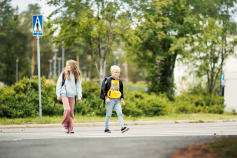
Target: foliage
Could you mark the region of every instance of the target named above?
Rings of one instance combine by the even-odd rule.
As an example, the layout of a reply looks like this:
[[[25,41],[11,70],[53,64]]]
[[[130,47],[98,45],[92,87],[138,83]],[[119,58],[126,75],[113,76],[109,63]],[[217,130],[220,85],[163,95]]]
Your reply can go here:
[[[188,63],[191,62],[196,75],[199,77],[205,76],[207,77],[208,85],[207,90],[208,88],[209,94],[211,94],[215,91],[217,80],[221,73],[224,62],[229,56],[234,54],[234,49],[237,44],[237,40],[234,36],[237,32],[234,33],[233,30],[231,35],[226,34],[228,33],[223,32],[225,28],[225,27],[219,25],[217,20],[213,18],[204,18],[201,25],[200,23],[199,26],[199,30],[200,35],[198,36],[194,35],[192,36],[192,40],[189,42],[190,46],[190,54],[189,58]],[[230,31],[236,28],[234,28],[228,27],[229,31]],[[225,36],[230,36],[228,37]]]
[[[53,35],[58,29],[54,26],[59,24],[60,28],[58,36],[53,39],[56,44],[62,41],[66,42],[65,43],[65,47],[69,47],[82,40],[86,43],[89,48],[88,54],[92,55],[93,60],[98,74],[101,82],[104,78],[105,64],[107,57],[111,50],[112,45],[118,38],[122,34],[130,27],[130,23],[131,19],[130,14],[125,10],[126,2],[117,0],[113,1],[106,1],[100,0],[94,1],[84,0],[73,0],[69,1],[57,0],[49,0],[47,4],[59,6],[49,17],[48,28],[50,28],[49,36]],[[55,19],[50,19],[54,15],[59,17]]]
[[[207,84],[205,85],[201,84],[203,83],[202,81],[196,84],[189,85],[189,89],[185,92],[183,92],[180,96],[176,96],[175,98],[176,106],[176,110],[177,112],[188,113],[192,112],[195,113],[199,112],[206,113],[211,113],[222,114],[224,111],[224,97],[219,97],[217,88],[214,94],[210,95],[207,89]],[[217,87],[219,86],[217,85],[216,85]]]
[[[27,38],[25,33],[22,30],[22,28],[20,24],[21,20],[19,16],[17,15],[18,13],[18,9],[12,8],[10,5],[10,0],[4,0],[0,2],[1,11],[0,9],[0,65],[0,81],[2,81],[9,85],[15,83],[16,79],[16,62],[18,58],[19,60],[19,70],[20,70],[19,74],[24,73],[22,74],[27,74],[27,69],[25,69],[29,64],[29,60],[27,60],[27,43],[25,42]]]
[[[123,110],[123,114],[127,116],[136,116],[134,117],[141,116],[157,116],[166,114],[165,105],[162,104],[166,102],[163,100],[163,103],[159,103],[162,99],[158,98],[161,100],[157,100],[157,97],[155,95],[151,96],[146,93],[136,91],[132,91],[130,92],[127,88],[125,91],[125,97],[126,105],[122,105]],[[85,114],[92,115],[105,116],[106,110],[103,106],[103,101],[98,97],[100,92],[100,88],[98,84],[92,84],[92,82],[87,82],[83,84],[83,89],[87,90],[85,91],[87,92],[83,92],[83,100],[82,104],[78,103],[77,105],[79,108],[80,114],[85,115]],[[114,110],[113,112],[113,116],[117,116]]]
[[[128,57],[141,67],[145,67],[149,73],[149,77],[148,80],[152,83],[149,90],[158,94],[161,93],[166,93],[171,99],[174,92],[175,85],[174,84],[173,73],[177,59],[183,61],[187,58],[187,63],[191,62],[195,65],[195,69],[198,74],[207,76],[209,87],[209,93],[213,92],[215,88],[216,80],[222,68],[224,61],[229,55],[233,54],[236,38],[231,41],[227,38],[233,38],[236,33],[236,23],[232,21],[232,16],[236,11],[234,4],[237,0],[222,0],[205,1],[195,0],[190,1],[170,0],[162,0],[158,1],[154,0],[150,1],[138,1],[140,0],[131,2],[130,6],[135,10],[134,16],[137,21],[135,24],[136,28],[124,37],[127,45]],[[191,60],[190,56],[194,57]]]
[[[184,94],[175,98],[175,105],[174,112],[177,113],[208,113],[223,114],[224,110],[224,98],[217,95],[213,96],[205,95],[196,95],[188,94],[190,95]]]
[[[155,0],[151,1],[146,1],[140,4],[139,8],[135,7],[135,9],[138,9],[141,14],[135,14],[138,21],[136,28],[129,36],[124,37],[129,46],[128,53],[129,57],[139,65],[142,67],[146,67],[149,72],[149,76],[148,80],[153,84],[149,87],[150,91],[157,93],[165,93],[169,95],[173,95],[174,91],[173,77],[173,73],[176,60],[178,54],[185,54],[184,45],[187,39],[187,34],[188,29],[186,29],[188,25],[184,22],[184,18],[189,15],[190,11],[190,3],[182,1],[174,0],[164,0],[158,1]],[[132,4],[131,6],[137,6]]]
[[[236,34],[236,22],[233,21],[233,15],[237,12],[235,5],[237,1],[235,0],[223,0],[221,1],[217,0],[212,1],[206,1],[205,3],[201,3],[206,9],[200,9],[200,5],[198,1],[194,3],[194,11],[201,10],[196,15],[185,19],[186,23],[189,23],[195,31],[189,33],[189,40],[187,43],[190,54],[186,56],[187,58],[186,64],[191,63],[195,73],[198,77],[206,76],[208,84],[207,88],[210,95],[214,93],[214,95],[217,94],[215,90],[217,86],[216,87],[217,80],[222,72],[224,63],[229,56],[235,54],[234,49],[237,43]]]
[[[132,91],[142,91],[147,92],[148,87],[147,89],[148,84],[142,83],[135,83],[137,84],[129,83],[124,83],[123,86],[124,84],[124,88],[125,86],[127,90]]]
[[[38,87],[38,79],[35,75],[33,80],[32,80],[28,78],[24,78],[18,82],[18,83],[11,86],[12,87],[4,86],[0,89],[0,106],[0,117],[14,118],[27,117],[31,116],[32,117],[39,115],[39,108]],[[56,95],[55,94],[55,86],[52,84],[46,84],[45,81],[45,77],[41,78],[41,97],[42,111],[43,115],[58,115],[63,113],[63,109],[61,105],[57,105],[55,109],[53,107],[54,99]]]
[[[34,74],[37,74],[36,64],[37,59],[36,50],[37,50],[36,43],[36,38],[32,36],[32,32],[30,31],[32,28],[32,15],[40,15],[40,8],[38,4],[30,4],[27,9],[28,10],[18,13],[18,8],[14,8],[10,6],[10,0],[5,0],[0,2],[1,9],[0,12],[0,57],[1,55],[0,62],[0,73],[2,74],[0,77],[0,81],[3,81],[5,84],[10,85],[14,84],[16,81],[16,62],[19,58],[18,65],[18,79],[22,79],[24,77],[33,77]],[[50,44],[50,38],[40,38],[40,44],[41,66],[41,76],[48,76],[49,69],[49,59],[51,59],[53,55],[52,52],[52,48]],[[44,32],[48,32],[47,28],[44,28]]]
[[[123,113],[125,116],[132,117],[146,116],[147,117],[160,116],[169,114],[196,113],[215,113],[220,114],[224,112],[223,98],[216,96],[210,96],[198,93],[195,94],[185,93],[183,95],[175,97],[175,101],[171,101],[163,94],[158,95],[154,93],[149,94],[142,91],[132,91],[126,88],[126,84],[124,93],[126,105],[122,105]],[[15,118],[34,117],[38,115],[39,111],[38,89],[38,85],[37,76],[32,80],[25,78],[19,81],[19,83],[15,84],[10,87],[4,86],[0,88],[0,117]],[[106,110],[103,106],[103,101],[99,97],[100,91],[100,87],[97,83],[93,83],[90,81],[86,82],[83,82],[82,86],[83,88],[83,94],[82,103],[77,102],[78,114],[81,115],[87,115],[91,116],[95,115],[100,116],[105,116]],[[56,96],[55,91],[55,84],[45,84],[45,78],[42,78],[41,81],[42,113],[44,116],[63,115],[63,106],[61,101],[58,101],[55,108],[53,108],[54,101]],[[113,112],[113,116],[117,116],[114,110]]]
[[[41,9],[37,2],[36,4],[29,4],[27,10],[20,13],[19,16],[21,22],[20,24],[22,32],[27,36],[26,40],[23,42],[27,43],[27,47],[26,51],[27,53],[27,57],[24,57],[31,61],[30,62],[26,67],[25,65],[25,72],[27,69],[28,73],[23,75],[21,70],[19,73],[19,78],[23,78],[24,76],[33,78],[34,75],[38,74],[37,63],[37,41],[35,36],[32,36],[32,32],[30,31],[32,28],[32,16],[35,15],[40,15],[40,9]],[[49,71],[49,59],[53,58],[52,46],[50,42],[52,38],[47,38],[44,36],[40,38],[39,42],[40,46],[40,60],[41,76],[43,76],[48,77]],[[45,34],[49,31],[45,26],[45,20],[43,23],[44,30],[44,34]],[[23,63],[19,62],[19,65]]]

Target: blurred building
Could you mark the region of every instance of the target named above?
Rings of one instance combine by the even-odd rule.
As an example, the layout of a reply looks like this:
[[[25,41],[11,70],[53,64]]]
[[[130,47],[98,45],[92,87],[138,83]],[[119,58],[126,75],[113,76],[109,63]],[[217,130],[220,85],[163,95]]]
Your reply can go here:
[[[0,82],[0,87],[4,86],[4,83],[2,82]]]
[[[227,58],[224,62],[223,70],[224,70],[225,81],[225,85],[223,89],[224,91],[224,103],[226,106],[225,110],[228,111],[232,111],[234,108],[237,112],[237,56],[233,55]],[[175,95],[180,95],[183,91],[187,91],[189,87],[198,83],[201,81],[204,85],[207,81],[207,77],[206,76],[202,78],[201,79],[196,77],[192,72],[195,69],[192,69],[192,63],[186,64],[184,64],[178,60],[177,60],[174,71],[174,81],[176,85],[176,90]],[[217,84],[219,84],[219,81],[217,81]]]
[[[225,110],[228,111],[232,111],[234,108],[236,112],[237,110],[237,57],[235,56],[230,56],[226,61],[224,66],[223,68],[225,72],[224,71],[225,80],[224,97],[224,103],[226,106]]]

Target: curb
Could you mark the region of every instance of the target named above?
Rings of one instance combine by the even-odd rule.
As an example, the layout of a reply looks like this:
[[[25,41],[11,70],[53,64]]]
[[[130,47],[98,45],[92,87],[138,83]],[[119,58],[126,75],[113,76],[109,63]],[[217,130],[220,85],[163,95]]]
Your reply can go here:
[[[142,125],[158,125],[171,124],[175,124],[192,123],[216,123],[229,122],[233,122],[237,121],[237,119],[229,119],[227,120],[180,120],[162,121],[143,121],[125,122],[126,127],[127,126]],[[0,125],[0,129],[9,128],[53,128],[62,127],[62,125],[60,124],[27,124],[23,125]],[[97,127],[104,126],[104,122],[97,122],[93,123],[74,123],[74,127]],[[120,126],[119,122],[110,122],[110,126]]]

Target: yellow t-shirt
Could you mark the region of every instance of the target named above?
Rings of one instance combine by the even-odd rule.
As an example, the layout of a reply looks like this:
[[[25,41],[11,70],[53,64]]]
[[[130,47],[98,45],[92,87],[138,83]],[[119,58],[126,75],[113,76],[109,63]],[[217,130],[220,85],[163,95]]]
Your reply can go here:
[[[107,94],[108,97],[110,98],[117,99],[121,97],[121,92],[119,90],[119,79],[113,80],[112,78],[111,82],[111,86]]]

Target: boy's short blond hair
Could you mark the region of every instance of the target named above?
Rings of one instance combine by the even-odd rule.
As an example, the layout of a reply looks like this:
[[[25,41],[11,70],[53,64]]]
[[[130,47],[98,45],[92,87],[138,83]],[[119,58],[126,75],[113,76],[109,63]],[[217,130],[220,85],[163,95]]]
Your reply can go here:
[[[117,69],[120,71],[120,67],[116,65],[112,65],[114,66],[111,66],[110,71],[112,72]]]

